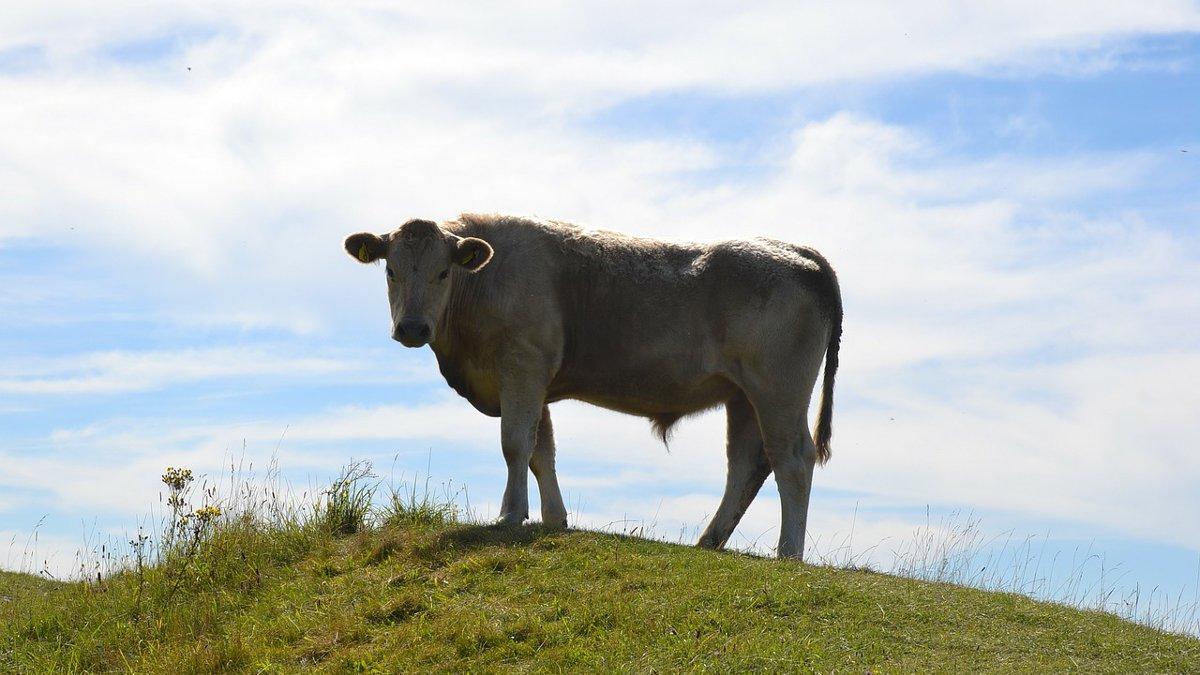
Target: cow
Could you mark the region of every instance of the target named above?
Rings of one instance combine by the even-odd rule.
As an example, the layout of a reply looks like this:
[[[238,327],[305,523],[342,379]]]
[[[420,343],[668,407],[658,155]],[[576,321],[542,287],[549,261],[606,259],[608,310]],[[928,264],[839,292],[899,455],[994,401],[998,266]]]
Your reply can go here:
[[[683,417],[724,405],[727,419],[727,480],[721,503],[696,546],[722,549],[767,476],[774,471],[782,505],[777,555],[802,559],[814,465],[829,460],[833,392],[842,326],[842,304],[836,275],[824,257],[812,249],[762,237],[706,244],[670,242],[584,228],[559,221],[496,215],[465,214],[444,223],[414,218],[387,234],[357,233],[345,238],[345,250],[360,263],[384,262],[394,339],[409,348],[430,345],[446,383],[482,413],[501,419],[501,443],[508,478],[500,507],[499,524],[521,524],[528,518],[528,470],[537,478],[543,525],[565,528],[567,516],[557,479],[550,402],[572,399],[648,419],[664,444],[672,426]],[[824,370],[821,401],[813,435],[809,433],[807,410],[823,360]]]

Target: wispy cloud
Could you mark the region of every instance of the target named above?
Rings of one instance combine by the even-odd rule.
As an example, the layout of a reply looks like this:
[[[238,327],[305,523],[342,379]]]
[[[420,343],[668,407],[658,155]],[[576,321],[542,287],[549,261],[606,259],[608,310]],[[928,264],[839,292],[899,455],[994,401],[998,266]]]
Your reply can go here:
[[[363,363],[342,359],[298,355],[288,356],[266,347],[228,347],[163,351],[113,351],[48,358],[41,357],[0,364],[0,394],[111,394],[153,390],[208,380],[256,376],[284,376],[294,378],[367,371]]]
[[[87,557],[81,537],[45,533],[33,530],[0,530],[0,569],[20,571],[33,574],[48,574],[57,579],[68,579],[79,572],[79,562]]]
[[[543,98],[551,88],[573,93],[711,86],[741,91],[918,71],[1010,65],[1079,68],[1080,61],[1107,64],[1123,37],[1152,33],[1171,33],[1200,27],[1200,14],[1192,3],[1180,0],[1135,3],[1071,1],[1049,5],[1030,2],[988,2],[962,7],[933,2],[907,3],[902,9],[886,2],[808,3],[706,3],[702,8],[686,3],[578,3],[520,12],[509,8],[421,6],[386,8],[370,3],[350,3],[335,10],[317,4],[216,2],[200,6],[163,6],[150,11],[136,2],[110,2],[102,8],[68,2],[45,3],[6,23],[3,35],[12,44],[44,44],[52,56],[69,62],[115,44],[160,44],[165,34],[185,43],[189,37],[222,34],[231,42],[281,34],[338,49],[324,54],[334,64],[339,53],[377,51],[393,56],[393,68],[375,70],[368,59],[357,72],[367,75],[399,73],[422,84],[432,81],[504,82],[508,86],[536,87]],[[348,30],[366,38],[358,41],[334,40]],[[1100,52],[1089,60],[1079,55]]]

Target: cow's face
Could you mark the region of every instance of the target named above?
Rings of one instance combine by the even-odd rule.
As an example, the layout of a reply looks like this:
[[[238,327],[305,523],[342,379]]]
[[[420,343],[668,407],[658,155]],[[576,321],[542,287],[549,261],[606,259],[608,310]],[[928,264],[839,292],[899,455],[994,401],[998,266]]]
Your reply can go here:
[[[346,251],[361,263],[384,262],[393,327],[392,337],[407,347],[420,347],[434,340],[436,331],[450,298],[453,281],[457,274],[477,272],[491,260],[493,251],[489,244],[481,239],[457,236],[426,220],[411,220],[395,232],[380,236],[369,233],[353,234],[345,240]]]

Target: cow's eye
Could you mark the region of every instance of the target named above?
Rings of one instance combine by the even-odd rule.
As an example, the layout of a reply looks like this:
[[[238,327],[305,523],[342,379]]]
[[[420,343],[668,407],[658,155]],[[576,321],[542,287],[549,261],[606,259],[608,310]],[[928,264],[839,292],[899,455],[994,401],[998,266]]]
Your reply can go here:
[[[438,280],[443,280],[447,278],[449,270],[447,269],[441,272],[438,276]]]
[[[386,274],[388,278],[389,279],[394,280],[394,273],[391,267],[389,266],[387,267],[386,268]]]

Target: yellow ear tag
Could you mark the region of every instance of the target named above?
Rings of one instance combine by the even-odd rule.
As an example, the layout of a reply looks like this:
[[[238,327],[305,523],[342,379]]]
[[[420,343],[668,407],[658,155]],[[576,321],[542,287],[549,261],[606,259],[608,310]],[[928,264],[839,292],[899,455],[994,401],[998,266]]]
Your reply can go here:
[[[364,242],[360,247],[358,251],[357,256],[360,261],[364,263],[370,262],[370,257],[367,246]]]
[[[460,256],[458,260],[458,264],[465,266],[473,260],[477,252],[473,250],[468,250],[464,252],[460,252]]]

